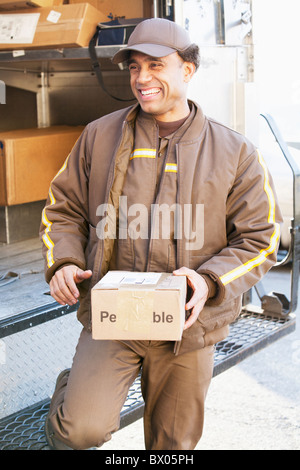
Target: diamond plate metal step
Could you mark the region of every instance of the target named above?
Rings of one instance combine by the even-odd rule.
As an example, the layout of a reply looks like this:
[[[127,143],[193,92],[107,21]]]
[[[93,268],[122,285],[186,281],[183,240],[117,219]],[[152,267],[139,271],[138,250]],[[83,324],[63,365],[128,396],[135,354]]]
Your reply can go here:
[[[214,375],[215,376],[226,370],[262,348],[296,329],[296,317],[292,315],[280,318],[251,311],[244,310],[236,322],[231,325],[229,337],[216,345]],[[0,420],[0,450],[49,450],[44,433],[44,423],[49,407],[49,399]],[[143,416],[143,402],[140,383],[140,377],[138,377],[130,389],[126,402],[121,413],[121,429]]]

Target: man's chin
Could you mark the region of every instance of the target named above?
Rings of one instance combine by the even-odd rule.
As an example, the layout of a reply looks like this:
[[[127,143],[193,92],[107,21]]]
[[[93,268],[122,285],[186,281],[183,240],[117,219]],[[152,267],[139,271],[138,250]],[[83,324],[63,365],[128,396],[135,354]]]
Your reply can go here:
[[[161,113],[158,106],[153,103],[141,101],[139,99],[139,103],[141,107],[144,112],[155,116],[160,115]]]

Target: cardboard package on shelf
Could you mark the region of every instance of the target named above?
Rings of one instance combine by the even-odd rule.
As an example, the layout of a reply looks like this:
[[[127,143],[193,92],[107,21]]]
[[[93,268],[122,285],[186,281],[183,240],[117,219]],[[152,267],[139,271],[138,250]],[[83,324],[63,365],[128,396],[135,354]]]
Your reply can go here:
[[[94,33],[99,22],[107,21],[107,17],[100,11],[88,3],[79,3],[77,4],[70,4],[41,8],[35,8],[26,10],[10,11],[0,11],[0,50],[12,50],[46,48],[87,47]]]
[[[9,206],[47,199],[50,183],[62,166],[68,155],[82,131],[84,126],[54,126],[46,128],[21,129],[12,131],[0,132],[0,206]]]
[[[151,15],[151,4],[153,3],[148,0],[112,0],[89,0],[89,3],[100,11],[107,17],[106,22],[116,17],[133,18],[139,18],[146,17]],[[75,4],[80,3],[80,0],[69,0],[69,4]]]
[[[63,0],[0,0],[0,13],[2,9],[3,10],[9,10],[9,11],[21,9],[25,9],[39,7],[50,7],[54,5],[58,5],[63,3]]]

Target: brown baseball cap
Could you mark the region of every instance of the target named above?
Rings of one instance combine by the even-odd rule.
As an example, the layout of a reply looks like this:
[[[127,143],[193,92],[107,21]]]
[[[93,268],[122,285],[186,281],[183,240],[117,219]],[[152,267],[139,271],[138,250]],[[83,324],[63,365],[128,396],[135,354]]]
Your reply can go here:
[[[116,64],[126,61],[129,57],[130,51],[136,51],[155,57],[164,57],[177,51],[181,52],[188,48],[192,43],[188,33],[186,30],[174,22],[169,20],[158,18],[151,18],[143,21],[136,26],[129,38],[127,46],[119,50],[113,57],[112,62]]]

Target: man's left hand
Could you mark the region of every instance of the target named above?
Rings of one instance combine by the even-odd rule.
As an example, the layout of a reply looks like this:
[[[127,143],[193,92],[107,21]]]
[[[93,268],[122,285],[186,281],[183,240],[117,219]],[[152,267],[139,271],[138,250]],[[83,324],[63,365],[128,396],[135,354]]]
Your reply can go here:
[[[172,272],[175,275],[182,275],[187,277],[187,281],[189,285],[193,290],[193,294],[191,298],[185,306],[186,310],[191,310],[191,313],[189,317],[186,321],[184,326],[184,330],[189,328],[194,324],[203,308],[208,297],[208,286],[204,278],[195,271],[186,267],[183,267]]]

